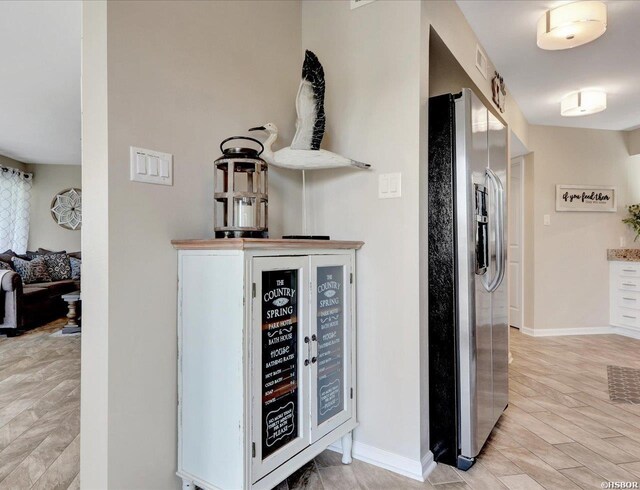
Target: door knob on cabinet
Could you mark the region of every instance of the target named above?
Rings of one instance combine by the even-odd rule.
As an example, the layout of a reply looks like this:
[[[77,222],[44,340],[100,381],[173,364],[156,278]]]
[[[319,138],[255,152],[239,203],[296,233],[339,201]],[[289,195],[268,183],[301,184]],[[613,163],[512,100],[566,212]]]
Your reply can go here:
[[[304,364],[306,366],[308,366],[310,363],[308,359],[305,359]]]
[[[309,343],[310,341],[309,337],[307,336],[305,336],[304,341],[305,343]]]
[[[311,361],[311,363],[316,363],[317,361],[317,357],[313,357]]]
[[[312,334],[311,340],[313,341],[317,341],[317,337],[316,334]]]

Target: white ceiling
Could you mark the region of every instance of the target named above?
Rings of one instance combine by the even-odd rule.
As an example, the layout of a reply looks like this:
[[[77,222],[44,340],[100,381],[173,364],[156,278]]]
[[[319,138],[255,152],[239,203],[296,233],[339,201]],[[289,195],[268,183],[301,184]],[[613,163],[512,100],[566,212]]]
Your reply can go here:
[[[608,1],[608,28],[606,33],[593,43],[564,51],[545,51],[537,48],[535,37],[537,20],[546,10],[567,2],[549,0],[515,1],[457,0],[460,7],[530,123],[537,124],[620,130],[640,127],[640,15],[640,1]],[[0,1],[0,154],[28,163],[81,164],[80,62],[81,6],[80,1]],[[608,109],[602,113],[578,118],[564,118],[559,115],[560,99],[569,92],[588,87],[603,88],[608,94]]]
[[[81,164],[80,60],[81,54],[81,3],[77,1],[0,1],[0,154],[28,163]]]
[[[568,50],[546,51],[536,46],[536,24],[546,10],[570,2],[562,1],[508,1],[456,0],[487,53],[504,79],[508,89],[531,124],[618,130],[633,129],[640,126],[640,1],[606,1],[608,8],[608,28],[603,36],[591,43]],[[599,88],[608,92],[608,107],[604,112],[589,116],[568,118],[560,116],[560,100],[566,94],[582,88]]]

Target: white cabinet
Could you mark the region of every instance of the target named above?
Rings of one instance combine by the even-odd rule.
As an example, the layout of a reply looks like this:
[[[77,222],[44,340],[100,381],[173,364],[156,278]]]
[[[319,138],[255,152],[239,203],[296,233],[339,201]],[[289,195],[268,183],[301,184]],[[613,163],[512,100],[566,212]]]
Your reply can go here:
[[[351,432],[356,426],[355,321],[355,252],[362,242],[222,239],[203,241],[173,241],[179,253],[178,472],[186,488],[196,485],[205,489],[270,489],[342,437],[345,462],[350,462]]]
[[[635,337],[640,337],[640,262],[622,261],[610,261],[610,322],[614,329],[623,334]]]

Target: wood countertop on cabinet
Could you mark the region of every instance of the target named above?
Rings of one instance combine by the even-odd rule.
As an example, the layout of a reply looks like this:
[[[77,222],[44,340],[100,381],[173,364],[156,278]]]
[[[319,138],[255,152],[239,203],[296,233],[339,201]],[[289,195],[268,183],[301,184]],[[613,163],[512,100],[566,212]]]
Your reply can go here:
[[[263,249],[352,249],[358,250],[363,246],[364,242],[360,241],[330,240],[283,239],[239,238],[223,238],[219,239],[195,239],[173,240],[171,242],[174,248],[181,250],[240,250]]]

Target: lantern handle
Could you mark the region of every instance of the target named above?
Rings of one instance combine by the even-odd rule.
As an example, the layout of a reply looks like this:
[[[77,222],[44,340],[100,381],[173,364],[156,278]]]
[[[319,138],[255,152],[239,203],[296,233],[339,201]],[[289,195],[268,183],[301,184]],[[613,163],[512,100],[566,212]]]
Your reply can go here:
[[[240,139],[245,140],[251,141],[258,144],[260,146],[260,150],[258,153],[258,157],[264,151],[264,147],[262,143],[258,140],[250,137],[242,136],[233,136],[223,140],[220,145],[220,149],[223,154],[224,154],[224,150],[223,148],[224,144],[232,140]]]

